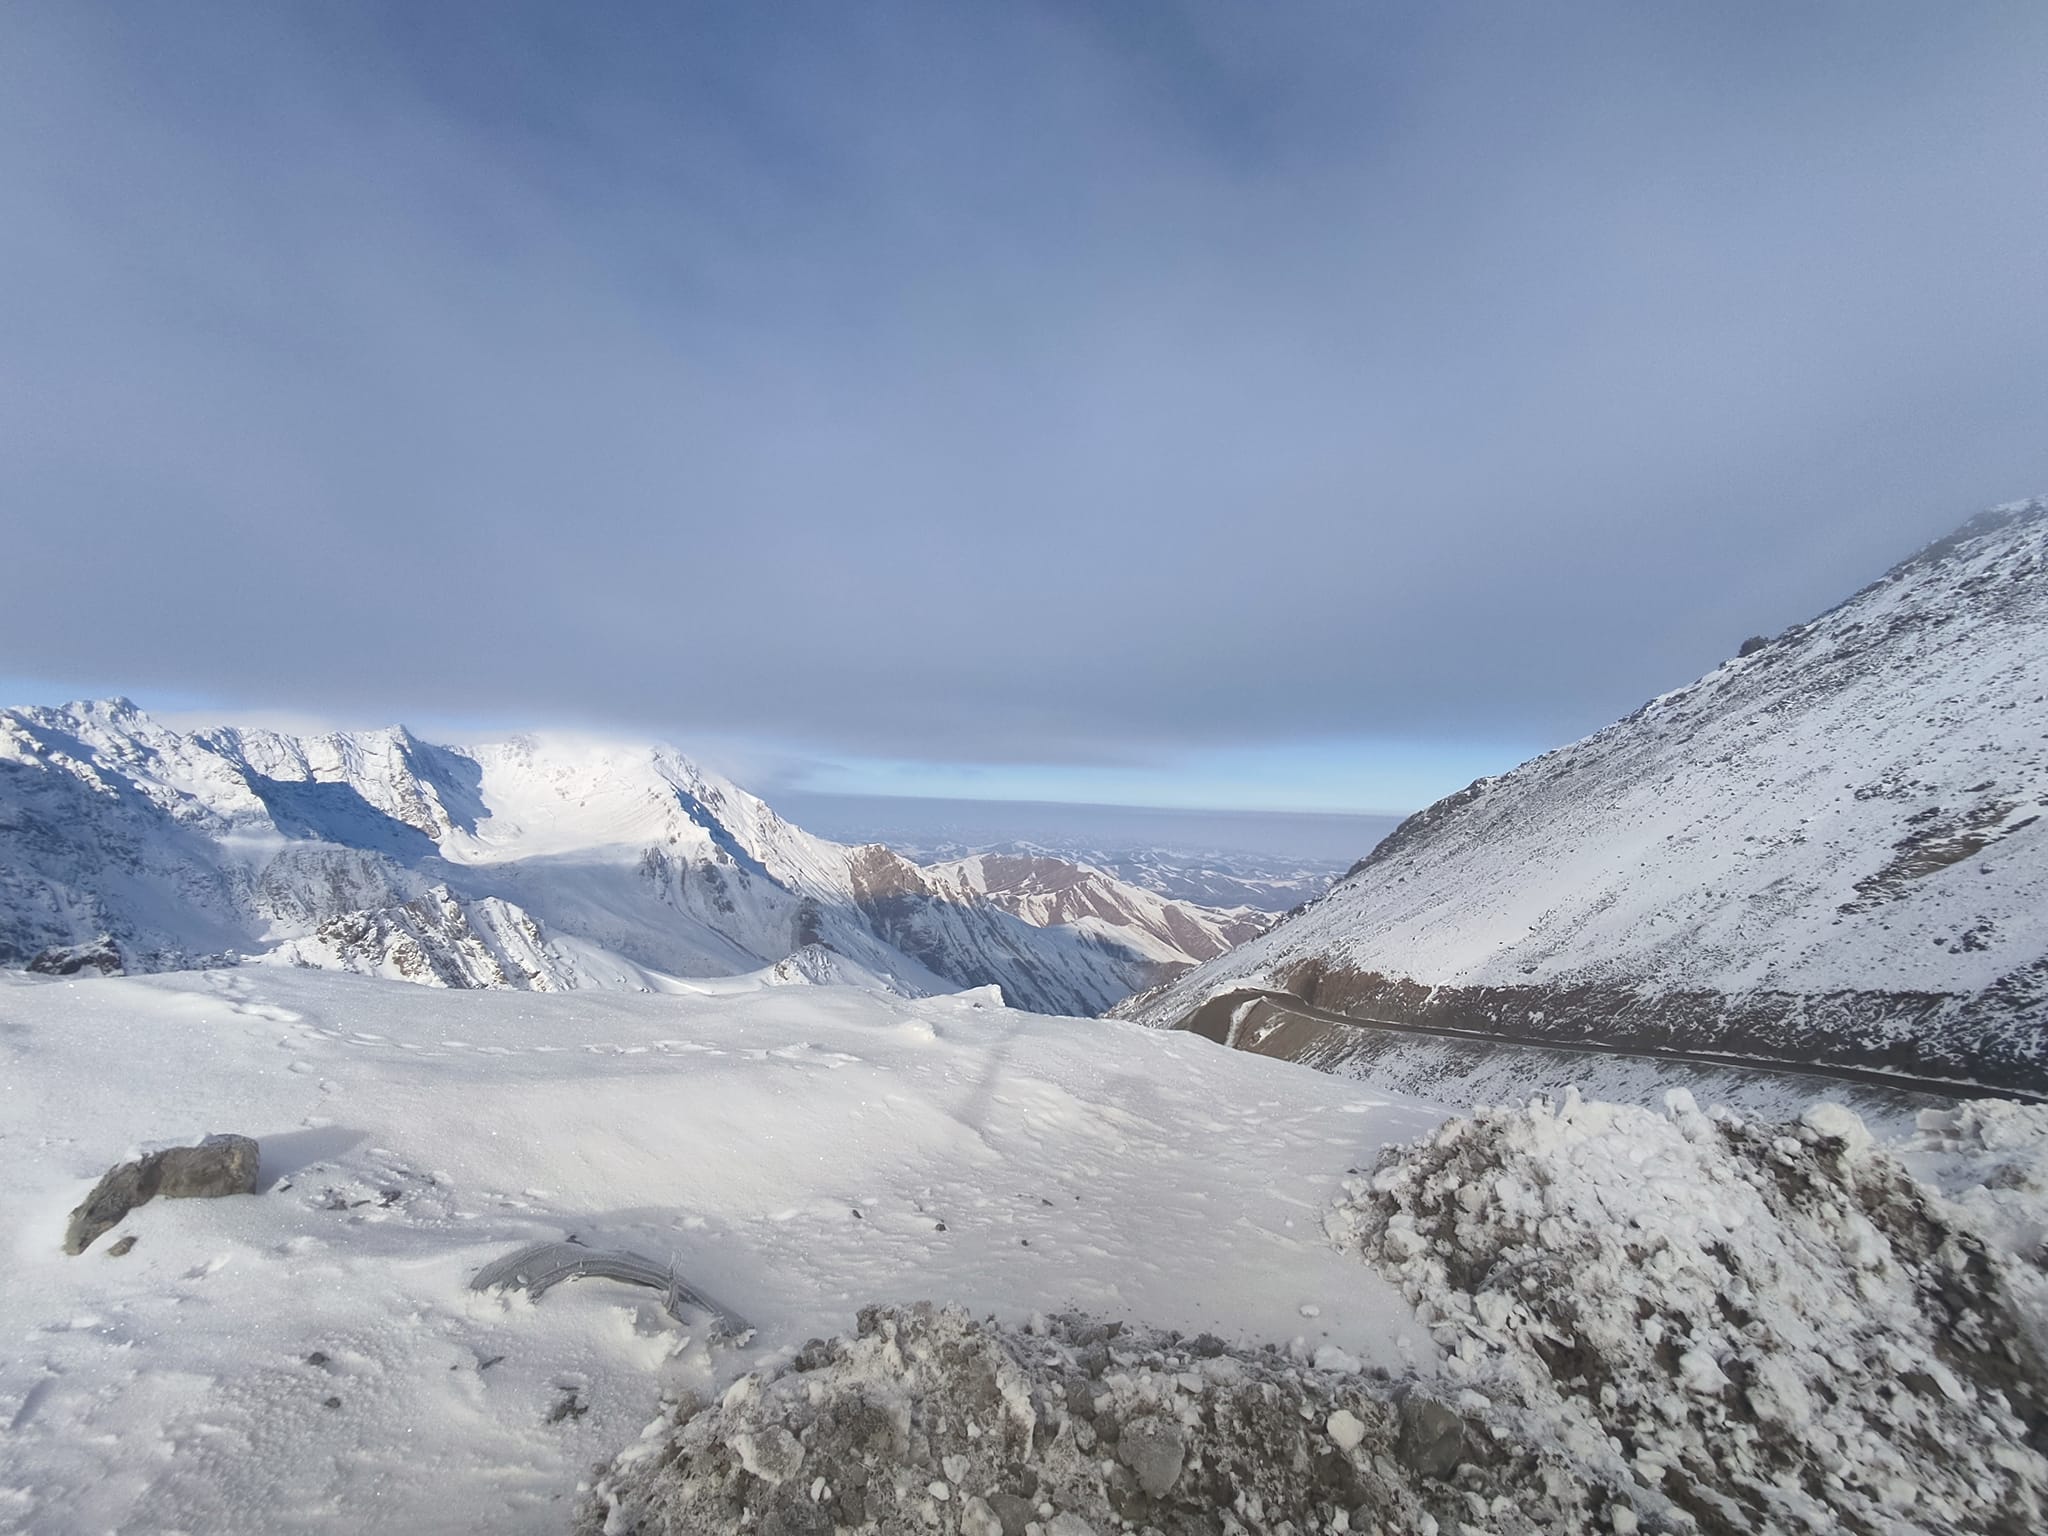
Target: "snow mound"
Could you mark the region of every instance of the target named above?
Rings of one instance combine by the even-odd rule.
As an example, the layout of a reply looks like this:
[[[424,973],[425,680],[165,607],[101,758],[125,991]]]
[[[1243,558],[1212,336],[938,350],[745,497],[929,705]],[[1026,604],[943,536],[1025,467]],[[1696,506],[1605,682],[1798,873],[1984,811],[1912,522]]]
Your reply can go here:
[[[1977,1100],[1950,1111],[1922,1111],[1917,1130],[1902,1149],[1910,1166],[1968,1212],[1984,1232],[2002,1246],[2048,1270],[2048,1106]]]
[[[740,1378],[715,1406],[675,1404],[601,1474],[580,1514],[583,1536],[752,1530],[764,1536],[829,1536],[838,1528],[890,1535],[1079,1536],[1127,1530],[1210,1536],[1251,1531],[1453,1531],[1524,1532],[1589,1530],[1605,1498],[1588,1490],[1554,1453],[1515,1448],[1471,1426],[1449,1405],[1401,1389],[1342,1356],[1317,1365],[1277,1351],[1235,1349],[1213,1336],[1135,1330],[1070,1314],[1017,1330],[926,1304],[862,1310],[856,1337],[810,1342],[780,1369]]]
[[[1415,1146],[1390,1150],[1371,1174],[1352,1180],[1330,1220],[1331,1234],[1395,1278],[1441,1347],[1452,1382],[1485,1395],[1522,1436],[1566,1449],[1587,1479],[1612,1479],[1651,1525],[1716,1533],[1841,1529],[1893,1533],[2040,1529],[2048,1475],[2048,1373],[2043,1373],[2042,1276],[1998,1249],[1968,1211],[1919,1180],[1845,1109],[1818,1104],[1793,1125],[1755,1129],[1724,1115],[1709,1119],[1676,1091],[1665,1114],[1566,1097],[1449,1121]],[[1946,1135],[1951,1159],[2013,1124],[2005,1111],[1976,1105],[1925,1134]]]

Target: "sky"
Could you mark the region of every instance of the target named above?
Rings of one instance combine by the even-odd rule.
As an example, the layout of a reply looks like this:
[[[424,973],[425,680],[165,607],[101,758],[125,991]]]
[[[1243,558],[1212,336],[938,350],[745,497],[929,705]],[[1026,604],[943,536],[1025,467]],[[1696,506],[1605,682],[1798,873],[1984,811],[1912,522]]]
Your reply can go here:
[[[125,4],[23,0],[0,20],[0,703],[122,692],[150,706],[470,731],[566,724],[675,739],[769,790],[1367,811],[1406,810],[1600,725],[1837,600],[1982,506],[2048,490],[2048,8],[2035,4],[1085,4]]]
[[[778,800],[777,810],[812,832],[849,844],[883,843],[922,862],[992,849],[1013,850],[1021,843],[1097,865],[1164,854],[1183,867],[1189,855],[1219,855],[1215,868],[1243,874],[1273,873],[1275,865],[1317,866],[1325,881],[1368,853],[1400,823],[1394,815],[1131,806],[1127,803],[1041,802],[932,796],[844,794],[793,789]],[[1302,892],[1295,886],[1274,910],[1292,906]]]

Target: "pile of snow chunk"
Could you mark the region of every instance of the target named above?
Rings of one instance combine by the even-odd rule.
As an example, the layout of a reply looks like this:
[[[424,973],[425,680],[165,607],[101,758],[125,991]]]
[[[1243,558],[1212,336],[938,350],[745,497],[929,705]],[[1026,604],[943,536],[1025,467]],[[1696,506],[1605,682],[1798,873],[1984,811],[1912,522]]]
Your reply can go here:
[[[1754,1129],[1722,1114],[1709,1119],[1680,1091],[1664,1113],[1567,1098],[1451,1120],[1415,1146],[1388,1150],[1370,1175],[1352,1180],[1330,1219],[1331,1234],[1394,1278],[1440,1345],[1453,1388],[1486,1398],[1492,1421],[1526,1440],[1563,1449],[1584,1479],[1620,1486],[1644,1528],[1725,1533],[1826,1530],[1890,1533],[2041,1530],[2048,1483],[2048,1372],[2044,1372],[2042,1276],[1957,1202],[1919,1181],[1847,1111],[1823,1103],[1790,1126]],[[1943,1154],[1955,1189],[1968,1153],[2048,1134],[2048,1127],[1978,1105],[1921,1128],[1925,1155]]]
[[[1169,1536],[1238,1536],[1242,1533],[1532,1533],[1606,1529],[1607,1496],[1581,1483],[1561,1457],[1499,1440],[1452,1405],[1336,1359],[1332,1370],[1290,1355],[1064,1315],[1016,1329],[926,1304],[862,1310],[857,1337],[810,1343],[784,1366],[739,1379],[717,1406],[677,1405],[601,1474],[580,1512],[581,1532],[654,1536],[746,1531],[765,1536],[824,1536],[853,1530],[891,1536],[1104,1536],[1129,1530]]]
[[[1919,1113],[1916,1131],[1901,1148],[1908,1165],[1966,1212],[1995,1243],[2031,1261],[2034,1268],[2048,1270],[2048,1105],[2025,1105],[2001,1099],[1967,1102],[1950,1111],[1926,1110]]]

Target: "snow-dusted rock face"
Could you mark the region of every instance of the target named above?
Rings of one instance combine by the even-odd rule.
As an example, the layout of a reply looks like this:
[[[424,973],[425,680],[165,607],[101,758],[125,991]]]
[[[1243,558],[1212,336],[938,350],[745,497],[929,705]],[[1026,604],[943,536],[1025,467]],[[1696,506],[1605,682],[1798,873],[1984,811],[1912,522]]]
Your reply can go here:
[[[1459,1027],[1556,1042],[1595,1040],[1871,1066],[2041,1090],[2048,1082],[2048,642],[2048,501],[1987,512],[1813,622],[1799,625],[1591,737],[1471,786],[1407,820],[1326,896],[1266,935],[1123,1010],[1150,1023],[1173,1025],[1227,987],[1273,987],[1354,1016]]]
[[[573,962],[551,947],[531,915],[494,897],[465,903],[444,886],[437,886],[413,900],[386,908],[349,911],[320,923],[311,936],[285,941],[276,954],[288,963],[349,971],[426,984],[458,988],[484,987],[552,991],[574,983]]]
[[[962,868],[926,873],[884,848],[851,848],[803,833],[758,799],[669,749],[533,736],[462,749],[424,742],[402,728],[306,737],[228,727],[181,733],[121,700],[0,712],[0,965],[59,967],[90,950],[92,969],[168,970],[232,956],[347,970],[447,987],[651,987],[673,977],[745,976],[797,956],[786,979],[863,978],[911,995],[994,983],[1016,1004],[1048,1012],[1094,1013],[1215,953],[1247,927],[1247,914],[1173,903],[1090,870],[1046,860],[1031,890],[992,889]]]
[[[1265,931],[1272,919],[1251,907],[1220,910],[1174,900],[1119,879],[1098,868],[1044,855],[1032,856],[991,852],[924,867],[926,883],[957,893],[960,898],[980,897],[1038,926],[1073,926],[1147,951],[1161,966],[1176,966],[1187,957],[1206,961]]]

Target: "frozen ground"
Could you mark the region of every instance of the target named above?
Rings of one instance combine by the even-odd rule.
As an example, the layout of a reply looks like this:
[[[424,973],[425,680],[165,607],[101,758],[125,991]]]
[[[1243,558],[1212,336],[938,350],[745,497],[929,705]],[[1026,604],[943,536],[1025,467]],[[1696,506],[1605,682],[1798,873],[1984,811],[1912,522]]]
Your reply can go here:
[[[693,996],[447,992],[331,974],[251,968],[79,982],[0,973],[0,1235],[0,1531],[561,1531],[593,1466],[632,1440],[668,1395],[711,1391],[817,1335],[847,1332],[864,1302],[931,1297],[1011,1319],[1067,1307],[1247,1340],[1304,1341],[1394,1368],[1431,1348],[1402,1299],[1324,1236],[1322,1212],[1348,1170],[1437,1123],[1432,1107],[1170,1033],[1009,1012],[976,995],[909,1001],[843,988],[787,986]],[[678,1258],[689,1277],[759,1325],[750,1344],[714,1347],[663,1317],[652,1293],[581,1281],[535,1302],[468,1293],[471,1272],[518,1243],[566,1236]],[[60,1251],[66,1214],[112,1162],[216,1130],[260,1138],[265,1172],[256,1197],[151,1203],[75,1259]]]

